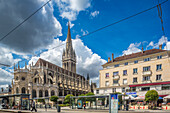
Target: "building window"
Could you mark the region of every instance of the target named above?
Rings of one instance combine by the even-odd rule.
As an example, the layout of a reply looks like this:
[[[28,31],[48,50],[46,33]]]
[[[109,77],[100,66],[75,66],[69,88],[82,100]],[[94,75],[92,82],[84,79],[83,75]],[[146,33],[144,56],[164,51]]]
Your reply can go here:
[[[146,58],[145,57],[144,62],[149,61],[150,61],[150,58]]]
[[[136,91],[136,87],[132,87],[131,90],[132,91]]]
[[[96,94],[99,94],[99,90],[96,90]]]
[[[138,63],[138,60],[137,60],[133,62],[135,63],[134,64]]]
[[[149,81],[150,80],[150,76],[144,76],[143,79],[143,81]]]
[[[51,96],[55,95],[55,93],[53,89],[51,92]]]
[[[24,93],[25,95],[25,87],[24,87],[21,89],[23,95]]]
[[[104,91],[105,95],[107,93],[107,89],[105,89]]]
[[[133,83],[137,83],[137,77],[136,77],[134,78],[133,79]]]
[[[156,70],[162,70],[162,64],[158,64],[160,65],[157,65]]]
[[[114,67],[119,67],[119,64],[115,64],[117,65],[114,65]]]
[[[113,80],[113,84],[118,84],[118,80]]]
[[[119,75],[119,74],[118,70],[117,72],[113,72],[113,74],[114,76]]]
[[[43,97],[43,93],[42,90],[39,90],[39,97]]]
[[[16,80],[18,80],[18,76],[17,75]]]
[[[161,74],[157,75],[156,76],[156,80],[163,80],[161,78]]]
[[[36,90],[33,89],[32,94],[32,98],[36,98],[37,97],[36,94]]]
[[[157,55],[157,59],[162,59],[162,55],[158,56]]]
[[[19,92],[19,88],[17,86],[16,90],[16,94],[20,93]]]
[[[141,91],[146,91],[150,90],[150,87],[143,87],[142,86]]]
[[[127,79],[123,79],[123,84],[127,84]]]
[[[109,81],[106,81],[105,84],[105,86],[109,86]]]
[[[127,75],[127,70],[123,70],[123,75]]]
[[[25,77],[22,77],[23,82],[25,79]]]
[[[125,87],[123,87],[122,90],[122,92],[125,92]]]
[[[170,88],[170,84],[163,84],[162,86],[162,90],[169,90]]]
[[[133,74],[137,74],[138,73],[138,69],[136,68],[133,69]]]
[[[146,66],[148,67],[143,67],[143,72],[150,71],[150,66]]]
[[[116,92],[116,88],[112,88],[112,93],[115,93]]]
[[[48,97],[48,90],[45,90],[45,97]]]
[[[126,61],[124,65],[128,65],[128,61],[127,63]]]
[[[109,78],[109,73],[106,73],[106,74],[105,78]]]

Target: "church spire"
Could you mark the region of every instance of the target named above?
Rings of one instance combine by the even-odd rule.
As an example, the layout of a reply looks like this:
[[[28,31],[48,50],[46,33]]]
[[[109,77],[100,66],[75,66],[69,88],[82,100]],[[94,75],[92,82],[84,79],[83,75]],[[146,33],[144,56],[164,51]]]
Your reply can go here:
[[[70,26],[70,22],[68,22],[68,28],[67,39],[67,43],[70,43],[71,41],[71,37]]]
[[[70,22],[68,22],[68,32],[66,42],[66,48],[67,49],[63,50],[62,61],[62,66],[63,68],[72,72],[76,73],[76,55],[74,50],[72,46],[72,42],[70,28]]]

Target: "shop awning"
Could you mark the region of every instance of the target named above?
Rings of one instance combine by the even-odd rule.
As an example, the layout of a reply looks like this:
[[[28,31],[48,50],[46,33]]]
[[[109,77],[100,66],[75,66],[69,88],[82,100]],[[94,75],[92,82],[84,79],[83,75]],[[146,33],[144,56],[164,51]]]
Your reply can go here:
[[[170,98],[170,95],[166,96],[165,95],[164,99],[169,98]]]
[[[157,98],[160,99],[164,99],[161,97]]]
[[[134,87],[145,86],[156,85],[169,84],[170,84],[170,81],[166,82],[161,82],[157,83],[159,82],[153,83],[140,84],[130,85],[128,86],[130,87]]]

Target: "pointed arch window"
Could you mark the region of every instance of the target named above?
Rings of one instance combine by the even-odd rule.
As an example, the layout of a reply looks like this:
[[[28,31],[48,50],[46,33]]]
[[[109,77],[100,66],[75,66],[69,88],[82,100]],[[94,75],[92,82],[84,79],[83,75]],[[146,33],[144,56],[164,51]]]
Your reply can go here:
[[[25,94],[26,93],[25,88],[24,86],[21,90],[22,94]]]

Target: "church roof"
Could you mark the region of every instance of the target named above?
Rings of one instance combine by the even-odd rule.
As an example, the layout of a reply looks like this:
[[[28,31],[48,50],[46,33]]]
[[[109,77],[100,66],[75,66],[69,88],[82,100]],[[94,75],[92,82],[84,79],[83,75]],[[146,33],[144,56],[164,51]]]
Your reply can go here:
[[[50,69],[54,69],[57,70],[62,73],[66,73],[68,75],[69,72],[82,77],[85,79],[85,77],[81,75],[74,73],[62,68],[62,67],[56,65],[43,59],[39,58],[35,65],[33,65],[38,67],[40,63],[40,66],[42,66],[46,67],[48,65],[49,70]]]
[[[114,59],[113,58],[113,62],[112,60],[104,64],[104,65],[114,62],[116,62],[129,59],[135,58],[139,57],[153,54],[166,51],[167,50],[155,49],[149,49],[151,50],[147,50],[142,52],[133,53],[128,55],[125,55],[118,57]]]

